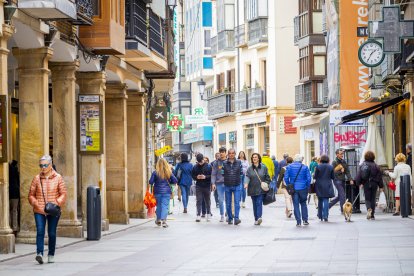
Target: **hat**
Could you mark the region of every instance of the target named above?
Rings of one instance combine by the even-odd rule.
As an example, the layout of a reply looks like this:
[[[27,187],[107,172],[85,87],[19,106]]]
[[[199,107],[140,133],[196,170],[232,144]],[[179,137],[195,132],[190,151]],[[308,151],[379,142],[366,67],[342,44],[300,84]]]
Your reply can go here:
[[[202,162],[204,158],[203,154],[199,153],[200,154],[197,154],[196,158],[197,162]]]

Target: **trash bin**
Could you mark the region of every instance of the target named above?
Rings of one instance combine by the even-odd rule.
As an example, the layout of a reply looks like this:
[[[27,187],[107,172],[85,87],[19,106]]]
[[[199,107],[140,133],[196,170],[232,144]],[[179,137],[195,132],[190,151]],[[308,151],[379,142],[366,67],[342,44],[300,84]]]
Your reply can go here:
[[[87,189],[87,240],[100,240],[101,236],[101,203],[100,188],[96,186],[89,186]]]
[[[403,218],[408,216],[412,214],[411,207],[411,186],[410,175],[403,175],[402,177],[401,175],[400,192],[400,205],[401,215]]]

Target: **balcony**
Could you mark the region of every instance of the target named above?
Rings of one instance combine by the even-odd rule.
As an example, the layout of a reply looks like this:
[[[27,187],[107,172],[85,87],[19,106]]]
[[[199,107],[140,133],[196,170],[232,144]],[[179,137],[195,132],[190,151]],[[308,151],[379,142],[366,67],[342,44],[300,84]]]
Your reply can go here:
[[[235,47],[243,47],[247,45],[247,40],[245,28],[245,27],[244,23],[243,25],[240,25],[235,28]]]
[[[213,57],[217,55],[218,51],[218,38],[219,37],[215,36],[211,38],[211,54]]]
[[[154,51],[158,53],[159,55],[163,57],[165,56],[164,43],[163,37],[165,37],[165,34],[163,33],[164,29],[164,20],[159,16],[151,10],[150,9],[149,32],[149,48]]]
[[[294,19],[294,45],[297,46],[298,46],[299,37],[300,29],[299,16],[296,16]]]
[[[393,63],[394,68],[393,73],[396,74],[403,74],[409,72],[407,71],[412,72],[414,71],[414,65],[413,61],[414,57],[414,44],[407,44],[409,43],[402,45],[402,49],[401,53],[397,54],[394,54],[394,65]]]
[[[218,53],[225,51],[233,51],[235,48],[235,41],[234,30],[228,30],[218,33],[217,38],[217,49]]]
[[[246,111],[263,108],[266,107],[266,93],[263,89],[259,88],[254,88],[247,90],[238,92],[234,94],[234,111],[237,112],[241,112]]]
[[[146,5],[143,1],[126,0],[126,8],[125,12],[126,18],[126,49],[133,49],[138,47],[138,42],[144,46],[147,46],[148,42],[148,36],[146,20],[147,14],[147,10]]]
[[[72,21],[72,24],[77,25],[92,25],[93,23],[93,16],[94,14],[93,9],[92,0],[76,0],[77,19]]]
[[[234,93],[224,92],[226,93],[220,93],[216,95],[211,96],[208,100],[208,113],[209,119],[215,119],[227,116],[231,114],[234,111],[233,100],[232,100]]]
[[[260,18],[255,20],[248,23],[248,46],[251,46],[263,43],[267,44],[268,40],[268,19],[266,18]]]
[[[76,4],[74,0],[19,0],[18,4],[18,8],[28,14],[36,18],[47,20],[70,19],[77,19],[77,11]]]
[[[323,84],[323,90],[319,92],[323,94],[319,97],[315,97],[312,90],[312,84],[317,84],[311,82],[295,86],[295,111],[298,113],[317,113],[326,112],[328,105],[328,96],[327,98],[328,92],[327,83],[325,80]]]

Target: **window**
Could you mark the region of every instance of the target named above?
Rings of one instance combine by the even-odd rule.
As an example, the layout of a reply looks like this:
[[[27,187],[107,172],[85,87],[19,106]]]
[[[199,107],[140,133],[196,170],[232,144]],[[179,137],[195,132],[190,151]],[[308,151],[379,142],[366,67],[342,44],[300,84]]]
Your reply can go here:
[[[204,47],[211,47],[211,31],[209,30],[204,30]]]
[[[312,0],[313,7],[312,5],[312,7],[314,11],[322,11],[322,0]]]
[[[317,100],[317,104],[320,105],[324,105],[324,98],[323,83],[321,82],[317,82],[319,83],[316,83]]]
[[[314,45],[313,47],[312,45],[313,57],[313,66],[314,64],[313,72],[313,76],[325,76],[326,74],[326,46],[322,45],[320,46]]]
[[[268,15],[268,0],[246,0],[244,1],[245,9],[245,18],[247,21],[251,21],[256,19],[260,17],[267,17]],[[270,0],[273,1],[275,0]]]
[[[180,75],[181,77],[185,77],[186,73],[185,75],[185,57],[184,55],[180,55]]]
[[[299,13],[301,14],[305,12],[309,11],[309,0],[299,0]]]
[[[249,88],[253,87],[252,86],[252,71],[251,64],[247,64],[246,66],[245,79],[245,85]]]
[[[101,12],[101,5],[100,0],[92,0],[92,5],[93,15],[95,16],[99,16],[100,18]]]
[[[300,79],[308,78],[309,76],[309,46],[307,46],[299,50],[299,57],[300,75]]]

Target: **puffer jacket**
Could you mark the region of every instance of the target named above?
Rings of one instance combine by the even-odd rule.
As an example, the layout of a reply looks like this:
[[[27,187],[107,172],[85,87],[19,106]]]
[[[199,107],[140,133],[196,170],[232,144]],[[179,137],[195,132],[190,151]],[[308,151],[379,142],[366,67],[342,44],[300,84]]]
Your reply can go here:
[[[228,159],[229,160],[224,161],[223,165],[224,177],[224,185],[227,186],[236,186],[241,184],[241,178],[243,175],[242,165],[240,160],[236,159],[232,162]]]
[[[300,191],[298,190],[308,189],[310,186],[311,181],[311,177],[310,172],[308,167],[300,162],[295,162],[286,167],[286,170],[284,178],[286,185],[293,184],[295,190]],[[300,169],[301,165],[303,167]],[[296,177],[298,174],[297,179]]]
[[[271,180],[268,171],[267,167],[262,164],[260,164],[257,168],[253,166],[253,165],[248,168],[244,182],[244,184],[247,184],[247,191],[249,196],[255,196],[266,193],[262,190],[261,186],[261,182],[265,182],[269,184]]]
[[[44,211],[45,203],[44,196],[47,202],[51,202],[61,207],[66,202],[67,192],[66,186],[62,176],[53,170],[50,176],[47,178],[42,174],[35,176],[32,181],[29,191],[28,198],[29,202],[33,207],[34,214],[35,213],[46,215]],[[43,188],[43,194],[42,191],[42,186]]]
[[[262,163],[267,167],[268,173],[271,179],[273,179],[275,169],[273,161],[269,156],[263,156],[262,159]]]
[[[170,179],[161,179],[154,170],[150,178],[149,183],[150,185],[154,185],[154,194],[171,194],[172,191],[171,190],[170,184],[177,184],[177,180],[175,176],[172,173]]]
[[[183,161],[180,163],[178,163],[174,171],[174,174],[177,178],[178,172],[181,168],[181,177],[178,183],[180,185],[186,186],[190,187],[192,184],[192,173],[193,165],[187,161]]]

